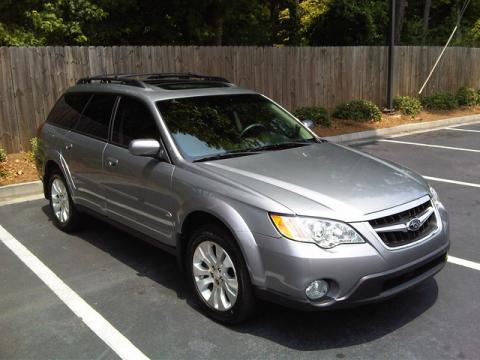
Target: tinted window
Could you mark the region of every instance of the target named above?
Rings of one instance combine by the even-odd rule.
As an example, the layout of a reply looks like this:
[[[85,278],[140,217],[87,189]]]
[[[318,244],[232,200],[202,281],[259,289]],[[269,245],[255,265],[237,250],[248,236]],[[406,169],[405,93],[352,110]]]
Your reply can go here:
[[[76,130],[87,135],[106,140],[108,136],[108,131],[109,123],[113,107],[116,99],[116,95],[94,94],[84,111],[82,116],[75,129]]]
[[[177,145],[184,156],[190,159],[195,160],[202,157],[254,149],[267,146],[314,139],[309,131],[293,117],[269,100],[259,95],[222,95],[218,96],[195,97],[167,100],[157,102],[157,106]]]
[[[81,114],[82,111],[91,95],[89,94],[73,94],[69,93],[71,94],[66,94],[60,98],[48,116],[47,121],[49,123],[63,128],[70,129],[74,127]]]
[[[112,141],[123,146],[128,146],[131,141],[135,139],[150,138],[159,139],[160,137],[159,131],[151,112],[145,104],[137,99],[125,97],[121,99],[117,109],[114,124]]]

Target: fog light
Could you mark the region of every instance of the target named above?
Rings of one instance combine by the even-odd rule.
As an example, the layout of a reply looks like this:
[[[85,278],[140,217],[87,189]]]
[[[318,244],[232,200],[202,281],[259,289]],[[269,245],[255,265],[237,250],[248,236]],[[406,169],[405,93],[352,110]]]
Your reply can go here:
[[[312,300],[317,300],[321,298],[326,295],[329,289],[329,286],[327,281],[323,280],[315,280],[306,288],[305,292],[307,297]]]

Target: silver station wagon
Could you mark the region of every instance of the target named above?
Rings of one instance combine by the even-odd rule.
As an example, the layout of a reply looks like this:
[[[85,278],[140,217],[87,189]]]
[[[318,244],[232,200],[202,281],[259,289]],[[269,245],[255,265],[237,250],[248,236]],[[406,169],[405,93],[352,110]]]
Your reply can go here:
[[[302,123],[280,106],[261,94],[236,86],[223,78],[185,73],[96,76],[82,79],[59,99],[45,123],[39,128],[40,154],[37,165],[44,183],[45,197],[50,200],[53,221],[60,230],[73,231],[78,228],[85,213],[101,218],[175,255],[181,270],[185,272],[202,311],[217,321],[230,324],[245,320],[256,309],[257,298],[304,309],[325,309],[363,304],[391,297],[434,275],[444,266],[449,246],[447,214],[436,193],[421,176],[403,167],[347,147],[326,142],[309,129],[313,122]]]

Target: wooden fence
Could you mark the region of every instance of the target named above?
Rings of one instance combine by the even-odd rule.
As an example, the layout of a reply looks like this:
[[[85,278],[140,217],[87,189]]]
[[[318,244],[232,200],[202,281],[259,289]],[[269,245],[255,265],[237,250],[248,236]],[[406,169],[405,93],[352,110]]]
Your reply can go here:
[[[56,99],[79,78],[90,75],[112,73],[151,72],[181,72],[188,71],[223,76],[240,85],[262,92],[291,110],[301,105],[322,105],[331,109],[338,103],[356,98],[370,99],[382,107],[386,103],[387,47],[200,47],[145,46],[137,47],[108,47],[32,47],[26,48],[0,47],[0,143],[9,153],[29,149],[29,139],[34,136],[38,125],[43,122]],[[441,89],[455,91],[462,86],[480,87],[480,48],[449,48],[426,89],[426,93]],[[394,94],[415,96],[441,49],[437,47],[398,47],[396,55]]]

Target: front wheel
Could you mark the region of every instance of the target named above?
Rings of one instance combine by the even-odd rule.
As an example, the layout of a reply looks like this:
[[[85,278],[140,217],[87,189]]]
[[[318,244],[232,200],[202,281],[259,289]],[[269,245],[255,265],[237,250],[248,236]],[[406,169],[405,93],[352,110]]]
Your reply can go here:
[[[49,187],[50,207],[53,214],[53,222],[58,228],[66,232],[77,230],[80,224],[80,216],[73,203],[64,178],[60,172],[54,172],[49,179]]]
[[[202,228],[195,232],[191,238],[189,244],[187,262],[188,260],[188,272],[196,295],[204,312],[210,317],[217,321],[227,324],[234,324],[244,321],[253,313],[255,306],[255,300],[251,286],[248,272],[239,248],[230,234],[224,229],[218,226],[210,225]]]

